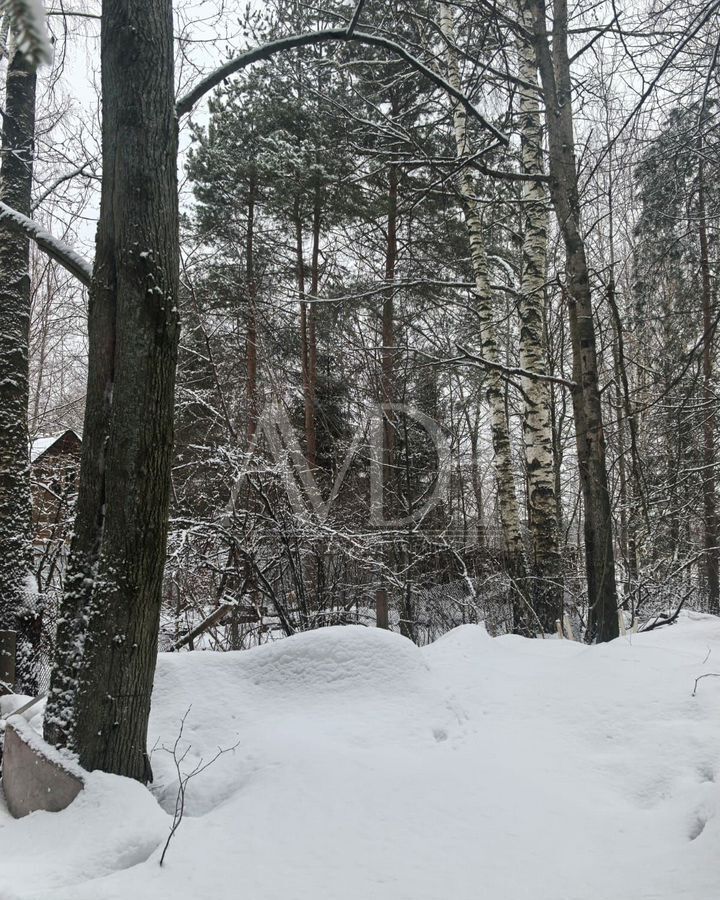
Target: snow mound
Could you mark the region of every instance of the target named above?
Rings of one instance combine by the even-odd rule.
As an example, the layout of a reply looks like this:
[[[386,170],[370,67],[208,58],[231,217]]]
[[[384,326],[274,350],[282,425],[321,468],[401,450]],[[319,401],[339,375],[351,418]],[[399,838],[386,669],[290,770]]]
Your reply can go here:
[[[36,812],[20,820],[0,820],[0,899],[37,898],[46,890],[53,894],[62,888],[72,888],[66,896],[72,896],[75,886],[110,873],[136,866],[145,861],[167,835],[168,819],[145,788],[132,780],[96,772],[85,775],[86,785],[73,803],[61,813]]]
[[[170,751],[185,719],[178,753],[185,753],[184,772],[211,760],[221,750],[228,750],[213,765],[188,783],[186,806],[189,815],[204,814],[242,786],[256,769],[282,765],[290,744],[297,755],[316,753],[319,741],[328,750],[387,748],[394,745],[431,745],[438,732],[446,733],[463,718],[436,684],[422,651],[408,640],[394,633],[351,625],[308,632],[249,651],[230,653],[162,654],[159,660],[151,719],[152,763],[156,778],[156,793],[164,808],[172,810],[177,792],[177,773]],[[256,748],[248,755],[247,746]]]
[[[275,900],[477,900],[478,896],[511,900],[717,900],[720,889],[720,679],[703,679],[692,697],[696,677],[720,668],[720,620],[705,616],[683,616],[676,626],[592,648],[564,640],[490,639],[482,627],[464,626],[422,651],[400,637],[374,629],[332,627],[245,653],[193,653],[162,655],[159,661],[151,720],[155,796],[125,780],[92,774],[86,794],[61,815],[36,814],[17,823],[0,816],[0,899],[9,900],[188,900],[196,898]],[[184,774],[223,755],[188,782],[187,808],[161,869],[158,863],[178,793],[173,746]]]

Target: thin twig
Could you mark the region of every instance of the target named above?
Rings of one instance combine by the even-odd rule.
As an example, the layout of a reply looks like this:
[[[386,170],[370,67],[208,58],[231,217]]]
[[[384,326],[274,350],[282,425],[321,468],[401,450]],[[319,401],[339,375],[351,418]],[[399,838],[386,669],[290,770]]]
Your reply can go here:
[[[172,749],[164,747],[162,749],[172,754],[178,778],[178,788],[172,825],[163,849],[159,863],[162,866],[171,841],[179,827],[184,815],[186,790],[188,782],[194,777],[207,769],[223,755],[236,749],[240,743],[240,739],[231,747],[219,749],[212,759],[204,764],[202,757],[195,767],[188,773],[182,774],[181,765],[191,749],[191,744],[178,756],[178,749],[183,733],[186,720],[192,708],[190,705],[181,719],[180,728]]]
[[[697,677],[695,680],[694,688],[692,694],[694,698],[696,695],[698,683],[703,679],[709,677],[720,677],[720,673],[706,673]]]

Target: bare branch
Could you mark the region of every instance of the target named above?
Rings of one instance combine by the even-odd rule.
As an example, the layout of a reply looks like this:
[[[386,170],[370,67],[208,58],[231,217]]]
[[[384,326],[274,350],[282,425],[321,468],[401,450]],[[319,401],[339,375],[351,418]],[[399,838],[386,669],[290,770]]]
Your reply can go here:
[[[486,176],[510,181],[523,182],[550,183],[550,176],[541,174],[533,174],[500,170],[484,166],[480,162],[468,161],[468,165]]]
[[[83,164],[64,174],[55,179],[35,200],[32,205],[32,210],[34,211],[39,208],[42,203],[62,184],[70,180],[79,175],[83,175],[87,174],[94,178],[94,170],[86,171],[91,163],[85,162]]]
[[[462,355],[448,360],[445,362],[463,362],[498,371],[508,377],[522,377],[534,381],[546,381],[560,385],[572,391],[578,387],[576,382],[561,377],[532,372],[519,367],[507,367],[498,363],[491,362],[482,357],[475,355],[458,343],[455,344]]]
[[[350,32],[344,29],[328,29],[280,38],[248,51],[232,59],[212,72],[190,91],[177,101],[176,110],[178,117],[187,114],[202,97],[228,77],[256,62],[267,60],[279,52],[336,41],[343,42],[355,42],[384,49],[408,63],[412,67],[463,105],[467,112],[477,120],[481,126],[504,145],[509,146],[509,138],[484,118],[464,93],[455,88],[444,78],[398,44],[388,39],[359,31]]]
[[[162,867],[171,842],[182,822],[185,810],[185,801],[188,783],[194,777],[200,774],[210,767],[222,756],[235,750],[240,744],[240,739],[232,746],[218,749],[214,756],[206,762],[201,758],[192,770],[183,773],[181,766],[192,747],[188,744],[184,751],[179,751],[186,721],[192,707],[190,706],[182,717],[179,731],[172,748],[162,746],[162,750],[172,755],[178,781],[178,787],[172,824],[159,861],[159,866]]]

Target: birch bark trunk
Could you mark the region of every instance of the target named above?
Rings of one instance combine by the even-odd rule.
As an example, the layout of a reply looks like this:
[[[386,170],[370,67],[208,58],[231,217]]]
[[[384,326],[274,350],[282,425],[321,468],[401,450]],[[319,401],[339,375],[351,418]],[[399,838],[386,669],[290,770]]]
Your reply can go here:
[[[567,0],[554,0],[552,27],[552,48],[549,41],[545,0],[526,0],[533,19],[535,49],[543,87],[549,151],[550,194],[565,246],[569,320],[572,343],[574,380],[579,387],[572,392],[579,470],[584,506],[584,541],[589,613],[586,639],[590,642],[612,640],[619,632],[611,507],[606,464],[605,441],[599,380],[592,298],[584,239],[582,232],[572,104],[572,90],[567,42]]]
[[[491,368],[487,373],[487,397],[491,413],[491,428],[502,535],[508,570],[515,586],[512,592],[515,630],[533,635],[537,630],[537,622],[525,599],[525,586],[527,571],[525,552],[520,525],[503,380],[498,370]],[[481,217],[475,198],[474,186],[468,167],[463,166],[458,177],[458,188],[462,200],[466,225],[468,232],[477,299],[476,309],[480,326],[481,356],[490,363],[499,365],[501,361],[493,312],[493,301]],[[449,5],[443,2],[440,7],[440,27],[446,42],[447,79],[450,85],[458,91],[461,87],[459,66],[455,44],[454,16]],[[467,158],[472,152],[466,129],[467,114],[462,104],[454,103],[453,118],[456,154],[461,161]]]
[[[528,484],[528,521],[530,536],[532,581],[530,593],[533,607],[545,633],[555,633],[557,620],[562,616],[562,581],[561,577],[551,409],[552,391],[549,381],[523,378],[525,401],[523,423],[524,450]],[[523,224],[520,312],[520,364],[523,369],[540,374],[548,374],[545,321],[548,215],[549,198],[542,180],[527,180],[522,182],[521,192]],[[543,131],[539,102],[539,91],[520,85],[519,90],[520,123],[523,173],[532,176],[544,176]],[[520,37],[518,41],[519,77],[525,84],[538,85],[538,71],[534,46]],[[532,31],[532,16],[524,0],[518,0],[519,22]]]

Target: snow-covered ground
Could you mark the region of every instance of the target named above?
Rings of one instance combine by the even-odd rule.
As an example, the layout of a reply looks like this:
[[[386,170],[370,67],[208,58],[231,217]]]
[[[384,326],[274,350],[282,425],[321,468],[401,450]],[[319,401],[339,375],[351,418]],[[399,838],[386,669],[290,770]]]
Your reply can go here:
[[[133,782],[96,773],[68,811],[12,821],[0,806],[0,897],[4,900],[187,900],[191,898],[279,900],[718,900],[720,883],[720,678],[705,678],[691,697],[696,677],[720,669],[720,620],[691,614],[674,626],[594,648],[562,640],[532,641],[516,637],[489,638],[481,627],[465,626],[423,650],[394,634],[357,627],[324,629],[243,653],[161,655],[151,725],[155,796]],[[178,784],[171,749],[188,708],[181,748],[184,772],[237,744],[188,784],[185,814],[161,869],[158,862],[170,825]]]

